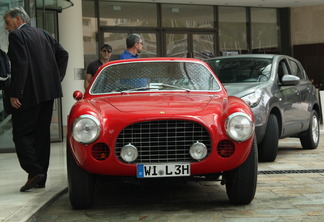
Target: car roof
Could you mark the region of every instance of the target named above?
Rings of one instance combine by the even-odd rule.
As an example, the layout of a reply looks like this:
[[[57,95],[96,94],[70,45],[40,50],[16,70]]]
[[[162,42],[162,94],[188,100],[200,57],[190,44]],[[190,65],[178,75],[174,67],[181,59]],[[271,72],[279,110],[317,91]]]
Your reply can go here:
[[[219,59],[236,58],[267,58],[272,59],[277,56],[282,56],[284,55],[270,54],[240,54],[242,55],[237,55],[221,56],[215,57],[203,60],[205,61]]]

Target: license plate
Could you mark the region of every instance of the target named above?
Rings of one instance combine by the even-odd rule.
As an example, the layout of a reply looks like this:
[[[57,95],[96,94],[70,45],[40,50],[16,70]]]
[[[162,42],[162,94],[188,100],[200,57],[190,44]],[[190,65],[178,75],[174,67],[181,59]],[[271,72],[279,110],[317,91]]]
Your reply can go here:
[[[140,178],[165,177],[171,177],[186,176],[190,176],[190,164],[182,163],[180,164],[138,164],[137,167],[137,177]]]

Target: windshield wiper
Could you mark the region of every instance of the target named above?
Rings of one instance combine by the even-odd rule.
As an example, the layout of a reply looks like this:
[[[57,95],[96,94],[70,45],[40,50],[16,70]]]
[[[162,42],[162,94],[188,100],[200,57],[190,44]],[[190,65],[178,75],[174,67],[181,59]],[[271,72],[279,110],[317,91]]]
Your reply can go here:
[[[166,87],[177,89],[185,90],[189,92],[190,92],[190,89],[185,88],[177,86],[167,84],[163,83],[150,83],[150,84],[144,87],[134,88],[121,91],[121,93],[123,93],[133,91],[148,90],[153,89],[157,90],[162,89]]]
[[[189,89],[177,86],[167,84],[163,83],[150,83],[150,86],[158,87],[158,89],[163,89],[161,88],[167,87],[171,88],[184,90],[189,91],[191,90]]]

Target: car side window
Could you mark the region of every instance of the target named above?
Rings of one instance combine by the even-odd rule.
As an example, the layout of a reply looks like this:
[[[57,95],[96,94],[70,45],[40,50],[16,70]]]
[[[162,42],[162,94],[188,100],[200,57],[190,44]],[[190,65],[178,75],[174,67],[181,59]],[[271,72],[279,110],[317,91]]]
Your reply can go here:
[[[289,70],[287,65],[285,61],[283,60],[281,61],[280,62],[278,68],[278,73],[277,71],[278,77],[278,79],[281,84],[282,81],[282,77],[285,75],[289,75]]]
[[[302,70],[296,62],[292,60],[290,60],[290,63],[292,75],[298,76],[301,79],[305,79],[305,77],[302,71]]]

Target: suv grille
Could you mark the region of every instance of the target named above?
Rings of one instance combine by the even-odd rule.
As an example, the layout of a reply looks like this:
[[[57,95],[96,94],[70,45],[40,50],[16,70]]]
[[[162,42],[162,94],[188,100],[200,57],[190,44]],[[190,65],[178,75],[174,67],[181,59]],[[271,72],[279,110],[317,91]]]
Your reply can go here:
[[[207,156],[210,152],[211,143],[208,132],[204,127],[197,123],[188,121],[178,120],[163,120],[159,121],[151,121],[136,123],[125,128],[120,134],[117,140],[115,148],[116,154],[119,160],[123,161],[120,157],[121,148],[130,143],[138,149],[139,153],[138,159],[133,163],[157,163],[164,162],[162,163],[171,162],[194,162],[189,153],[189,150],[192,144],[198,141],[205,144],[208,150]]]

